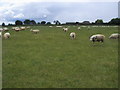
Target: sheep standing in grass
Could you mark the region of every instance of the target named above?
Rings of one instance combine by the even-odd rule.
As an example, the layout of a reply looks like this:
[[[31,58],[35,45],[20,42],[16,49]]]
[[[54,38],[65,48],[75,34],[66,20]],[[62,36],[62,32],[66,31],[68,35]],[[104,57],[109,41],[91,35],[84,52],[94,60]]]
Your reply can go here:
[[[66,32],[68,31],[68,28],[63,28],[63,31]]]
[[[79,30],[80,30],[80,27],[76,28]]]
[[[40,32],[39,31],[38,29],[34,30],[31,29],[30,31],[36,34]]]
[[[120,34],[116,33],[112,34],[109,36],[109,39],[116,39],[120,38]]]
[[[95,34],[97,35],[93,35],[90,37],[90,41],[95,42],[104,42],[105,36],[101,34]]]
[[[10,38],[10,33],[5,33],[4,36],[5,39]]]
[[[70,35],[70,36],[73,40],[74,38],[75,40],[76,34],[75,32],[71,32]]]
[[[13,29],[17,32],[21,30],[19,27],[16,27]]]
[[[21,30],[25,30],[27,28],[25,27],[20,27]]]
[[[5,31],[9,31],[7,27],[4,27],[3,30]]]
[[[0,32],[0,37],[2,37],[2,32]]]

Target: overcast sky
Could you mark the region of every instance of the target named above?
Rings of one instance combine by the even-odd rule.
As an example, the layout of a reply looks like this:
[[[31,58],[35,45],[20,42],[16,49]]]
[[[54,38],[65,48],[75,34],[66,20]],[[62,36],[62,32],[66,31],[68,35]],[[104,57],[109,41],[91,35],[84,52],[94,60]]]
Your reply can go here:
[[[56,2],[53,0],[17,0],[0,0],[0,24],[3,22],[7,23],[6,24],[10,23],[14,23],[16,19],[17,20],[22,20],[22,21],[26,19],[35,20],[36,22],[40,22],[43,20],[53,22],[54,20],[58,20],[63,23],[64,22],[77,22],[75,21],[81,22],[86,21],[88,20],[92,22],[96,20],[97,19],[102,19],[106,22],[112,20],[110,19],[118,17],[118,1],[120,0],[107,0],[103,1],[95,0],[59,0],[55,0],[58,2]]]

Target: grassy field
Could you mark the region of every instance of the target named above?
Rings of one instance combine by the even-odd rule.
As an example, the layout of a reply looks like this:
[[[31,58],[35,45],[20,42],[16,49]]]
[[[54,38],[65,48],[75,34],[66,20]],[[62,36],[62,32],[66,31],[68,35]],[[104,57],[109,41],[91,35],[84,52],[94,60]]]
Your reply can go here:
[[[118,41],[116,40],[110,40],[108,39],[109,35],[113,33],[118,32],[118,28],[116,27],[91,27],[88,31],[87,27],[82,27],[80,31],[77,30],[77,25],[76,27],[70,26],[69,31],[65,33],[64,31],[63,33],[62,28],[60,28],[54,27],[50,28],[47,26],[34,26],[30,28],[33,28],[41,30],[39,34],[32,34],[29,30],[18,32],[13,31],[9,31],[11,34],[11,38],[5,40],[3,37],[2,45],[3,53],[2,51],[3,77],[3,88],[114,88],[118,87]],[[89,40],[89,36],[96,33],[100,33],[105,35],[106,37],[104,44],[98,43],[97,42],[94,46]],[[72,40],[71,39],[70,40],[69,33],[73,31],[76,32],[76,39]]]

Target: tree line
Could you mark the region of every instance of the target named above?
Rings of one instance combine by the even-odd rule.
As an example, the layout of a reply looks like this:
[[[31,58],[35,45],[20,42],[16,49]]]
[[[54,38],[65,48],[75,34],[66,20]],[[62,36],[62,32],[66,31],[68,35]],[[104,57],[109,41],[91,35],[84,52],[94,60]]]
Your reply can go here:
[[[52,22],[56,25],[120,25],[120,18],[114,18],[112,19],[108,22],[103,22],[103,20],[102,19],[98,19],[94,22],[90,23],[89,21],[83,21],[82,23],[78,22],[68,22],[61,24],[60,21],[56,20]],[[44,21],[38,22],[34,21],[36,20],[31,20],[27,19],[23,21],[19,20],[17,20],[16,19],[15,24],[8,24],[9,26],[16,25],[53,25],[51,24],[53,23]],[[5,23],[2,23],[2,26],[5,26]]]

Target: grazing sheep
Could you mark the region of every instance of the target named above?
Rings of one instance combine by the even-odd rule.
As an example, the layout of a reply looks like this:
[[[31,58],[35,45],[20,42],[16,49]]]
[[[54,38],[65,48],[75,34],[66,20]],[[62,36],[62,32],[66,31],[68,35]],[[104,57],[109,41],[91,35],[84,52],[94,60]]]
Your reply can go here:
[[[10,33],[5,33],[4,36],[5,39],[10,38]]]
[[[104,42],[105,36],[101,34],[95,34],[97,35],[93,35],[90,37],[90,41],[95,42]]]
[[[25,30],[27,28],[23,27],[20,27],[21,30]]]
[[[53,26],[48,26],[51,27]]]
[[[112,34],[109,36],[109,39],[116,39],[120,38],[120,34],[116,33]]]
[[[68,30],[68,28],[63,28],[63,31],[67,32]]]
[[[13,29],[17,32],[21,30],[19,27],[15,27],[15,29]]]
[[[55,26],[60,28],[64,26]]]
[[[80,30],[82,28],[78,27],[77,29]]]
[[[31,29],[30,31],[36,34],[40,32],[39,31],[38,29],[34,30]]]
[[[0,31],[3,31],[3,28],[0,28]]]
[[[4,27],[3,30],[5,31],[9,31],[7,27]]]
[[[71,38],[74,39],[75,39],[76,35],[75,32],[71,32],[70,35]]]
[[[28,29],[30,29],[30,26],[25,27]]]

